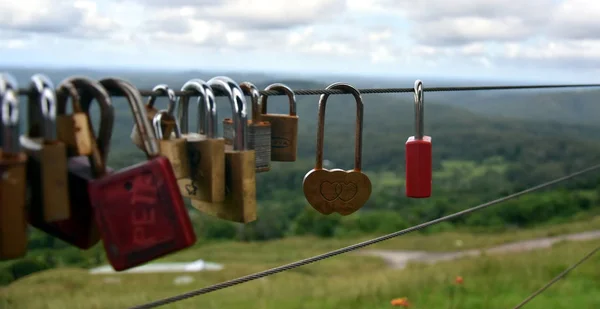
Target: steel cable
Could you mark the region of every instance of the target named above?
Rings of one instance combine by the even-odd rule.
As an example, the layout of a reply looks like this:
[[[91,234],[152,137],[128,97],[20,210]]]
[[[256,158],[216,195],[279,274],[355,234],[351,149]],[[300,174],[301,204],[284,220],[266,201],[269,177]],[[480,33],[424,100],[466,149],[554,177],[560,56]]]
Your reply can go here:
[[[424,87],[424,92],[442,92],[467,91],[509,90],[530,89],[565,88],[587,88],[600,87],[600,84],[555,84],[553,85],[508,85],[504,86],[500,85],[494,86],[462,86],[440,87]],[[412,88],[372,88],[358,89],[361,94],[378,94],[401,93],[411,93],[415,90]],[[328,94],[333,95],[348,94],[348,92],[337,89],[297,89],[293,91],[297,95],[317,95]],[[149,90],[139,90],[142,96],[158,96],[156,97],[166,96],[166,93]],[[261,90],[260,95],[271,96],[286,95],[285,93],[277,90],[268,90],[270,91]],[[175,91],[176,96],[191,96],[196,94],[194,92],[184,91]],[[29,94],[30,89],[19,89],[19,95],[25,95]],[[215,95],[222,96],[226,94],[215,90]],[[121,96],[117,93],[110,93],[114,96]]]
[[[541,184],[510,195],[469,208],[440,218],[430,221],[399,231],[369,240],[332,251],[288,264],[216,284],[203,288],[129,308],[132,309],[142,309],[153,308],[197,296],[205,294],[240,284],[309,264],[335,256],[359,249],[390,239],[422,229],[439,223],[457,218],[489,207],[550,186],[593,171],[600,169],[600,164],[598,164],[568,175]]]

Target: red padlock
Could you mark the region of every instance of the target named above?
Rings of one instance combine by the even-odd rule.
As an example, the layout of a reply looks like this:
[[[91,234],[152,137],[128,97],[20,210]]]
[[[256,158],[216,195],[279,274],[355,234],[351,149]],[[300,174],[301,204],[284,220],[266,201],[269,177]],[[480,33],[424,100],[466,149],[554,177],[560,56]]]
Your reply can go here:
[[[29,214],[29,224],[47,233],[81,249],[89,249],[100,241],[100,235],[95,223],[93,211],[88,192],[88,182],[94,178],[107,172],[103,158],[107,155],[100,150],[109,148],[102,143],[109,143],[112,132],[112,124],[114,117],[114,112],[109,95],[103,87],[97,82],[84,77],[71,77],[61,82],[57,87],[57,110],[64,110],[69,97],[73,100],[78,100],[83,96],[90,98],[87,105],[88,109],[92,99],[96,99],[100,106],[101,116],[99,137],[92,141],[92,153],[89,157],[81,156],[69,158],[67,165],[70,207],[70,217],[65,220],[46,222],[34,214]]]
[[[431,196],[432,186],[432,149],[431,136],[424,136],[424,98],[423,85],[421,81],[417,80],[414,85],[415,115],[415,136],[409,137],[405,145],[406,196],[413,198],[426,198]]]
[[[96,218],[108,259],[115,270],[120,271],[140,265],[173,252],[189,247],[195,243],[196,237],[170,162],[166,157],[158,155],[158,146],[152,126],[148,120],[140,93],[133,85],[126,81],[114,78],[107,78],[99,82],[111,93],[124,95],[129,102],[137,129],[143,143],[148,160],[96,179],[89,184],[89,191]]]

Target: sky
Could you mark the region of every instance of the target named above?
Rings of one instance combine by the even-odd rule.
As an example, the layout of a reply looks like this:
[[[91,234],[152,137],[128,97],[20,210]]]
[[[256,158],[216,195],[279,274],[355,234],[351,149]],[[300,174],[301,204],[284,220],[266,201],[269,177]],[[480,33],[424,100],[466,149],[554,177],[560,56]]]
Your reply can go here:
[[[600,2],[591,0],[339,0],[129,0],[77,1],[55,0],[0,0],[0,67],[107,68],[121,68],[145,70],[217,70],[249,72],[272,72],[313,74],[345,74],[390,77],[415,77],[428,76],[513,79],[539,81],[582,82],[587,83],[600,82]]]

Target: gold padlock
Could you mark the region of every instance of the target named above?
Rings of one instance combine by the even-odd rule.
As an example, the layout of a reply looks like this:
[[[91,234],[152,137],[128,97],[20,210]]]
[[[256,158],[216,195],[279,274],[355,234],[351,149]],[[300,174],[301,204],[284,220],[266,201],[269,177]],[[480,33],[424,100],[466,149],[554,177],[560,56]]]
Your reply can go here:
[[[189,133],[188,114],[189,96],[180,97],[178,106],[179,124],[185,123],[185,130],[181,136],[186,140],[187,157],[189,161],[189,178],[179,179],[178,184],[182,195],[189,198],[193,201],[221,202],[225,200],[225,160],[224,156],[225,148],[225,139],[216,137],[217,129],[217,112],[215,98],[211,87],[201,79],[192,79],[184,84],[181,90],[194,92],[198,97],[197,133]]]
[[[329,94],[321,95],[319,102],[316,153],[316,163],[314,168],[306,174],[303,180],[303,190],[306,199],[312,207],[321,213],[327,215],[336,212],[342,215],[349,215],[360,209],[369,200],[372,190],[372,185],[367,175],[362,172],[362,142],[363,120],[363,102],[360,92],[349,84],[341,83],[334,83],[324,89],[329,90],[342,90],[353,95],[356,102],[355,155],[354,166],[352,170],[333,169],[329,170],[323,167],[324,130],[326,105]]]
[[[192,206],[203,212],[226,220],[245,223],[254,221],[257,217],[255,155],[255,151],[247,149],[247,122],[246,101],[242,90],[236,82],[226,76],[219,76],[207,81],[211,88],[226,93],[231,103],[233,124],[235,132],[233,144],[225,146],[225,191],[226,195],[224,202],[208,202],[196,200],[192,200]]]
[[[71,97],[72,103],[72,114],[66,115],[66,104],[57,104],[57,114],[56,118],[57,132],[57,139],[67,145],[67,152],[69,156],[86,156],[92,154],[92,146],[93,134],[90,127],[90,121],[87,114],[82,110],[81,103],[81,99],[77,89],[73,85],[69,85],[63,88],[70,93],[67,94]],[[64,95],[58,92],[57,95]],[[60,102],[63,100],[57,100]]]
[[[187,148],[186,139],[183,138],[176,118],[171,115],[167,110],[161,110],[157,112],[152,121],[156,137],[159,144],[159,153],[169,159],[176,179],[190,178],[190,171],[189,162],[187,154]],[[164,134],[165,122],[170,122],[174,124],[174,137]]]
[[[270,85],[265,88],[266,91],[275,90],[284,92],[287,96],[289,101],[289,114],[267,114],[267,96],[262,96],[260,101],[261,109],[260,119],[271,123],[271,161],[290,162],[296,161],[297,155],[298,123],[299,119],[296,113],[296,100],[295,95],[292,89],[285,85],[280,83],[276,83]]]
[[[176,99],[175,92],[171,89],[165,84],[159,84],[152,89],[153,92],[157,92],[161,93],[166,94],[169,102],[167,109],[167,115],[173,116],[175,111]],[[147,118],[151,124],[153,120],[158,111],[154,106],[157,98],[156,96],[150,96],[145,106]],[[139,135],[136,125],[134,124],[130,137],[134,145],[143,150],[145,146],[142,139]],[[164,121],[162,131],[164,136],[169,136],[173,133],[173,129],[174,123],[168,121]]]
[[[26,255],[28,241],[25,205],[26,201],[26,171],[27,155],[19,149],[19,130],[20,126],[19,115],[18,86],[13,76],[3,73],[0,77],[0,106],[1,114],[2,142],[0,146],[0,260],[15,259]]]
[[[239,83],[240,88],[244,91],[245,94],[251,96],[252,110],[252,119],[248,121],[247,135],[248,139],[248,149],[255,150],[256,158],[256,172],[266,172],[270,170],[271,154],[271,124],[266,121],[261,121],[260,116],[260,110],[259,103],[260,93],[257,87],[251,83],[247,82]],[[231,118],[225,118],[223,121],[223,133],[226,143],[230,145],[233,143],[234,131],[233,122]]]
[[[67,150],[65,144],[56,140],[56,107],[57,101],[53,84],[47,76],[41,74],[37,74],[32,77],[28,104],[30,110],[39,110],[41,116],[39,128],[42,137],[40,138],[23,135],[19,138],[21,145],[28,155],[27,174],[29,194],[28,205],[29,220],[39,222],[52,222],[69,219],[70,215],[70,207],[67,166]],[[35,125],[35,119],[28,119],[29,133]],[[27,114],[32,117],[32,112]]]

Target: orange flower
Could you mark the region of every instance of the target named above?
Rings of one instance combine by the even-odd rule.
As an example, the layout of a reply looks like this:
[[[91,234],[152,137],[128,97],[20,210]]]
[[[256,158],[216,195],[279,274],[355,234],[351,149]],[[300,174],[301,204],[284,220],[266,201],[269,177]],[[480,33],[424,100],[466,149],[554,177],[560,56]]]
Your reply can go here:
[[[406,308],[410,306],[410,303],[409,303],[407,298],[405,297],[401,298],[393,299],[391,302],[392,307],[393,306],[397,306],[406,307]]]
[[[464,283],[463,277],[459,276],[457,276],[455,280],[455,283],[461,285],[459,284],[463,284],[463,281]]]

